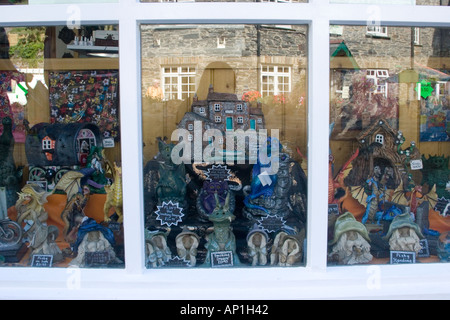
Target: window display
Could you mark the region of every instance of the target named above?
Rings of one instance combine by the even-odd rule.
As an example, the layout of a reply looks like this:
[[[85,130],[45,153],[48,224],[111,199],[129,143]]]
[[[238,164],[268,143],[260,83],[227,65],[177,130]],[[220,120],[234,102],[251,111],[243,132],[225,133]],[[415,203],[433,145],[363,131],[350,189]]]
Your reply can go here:
[[[148,268],[161,267],[195,267],[300,266],[305,264],[306,210],[307,206],[306,149],[306,30],[305,26],[245,25],[142,25],[142,85],[144,160],[144,199],[146,264]]]
[[[438,262],[443,260],[442,251],[450,230],[450,221],[445,209],[449,201],[450,172],[448,168],[450,132],[448,124],[450,119],[449,89],[450,71],[448,67],[450,37],[449,28],[386,27],[381,25],[377,30],[364,26],[335,26],[332,30],[340,30],[340,34],[333,34],[330,40],[331,55],[330,148],[330,182],[329,205],[332,209],[329,218],[329,264]]]
[[[118,48],[118,42],[98,43],[108,31],[114,37],[116,26],[83,26],[78,29],[58,27],[17,27],[1,28],[0,90],[1,144],[1,179],[0,192],[1,214],[0,255],[3,266],[62,267],[124,267],[122,212],[121,207],[120,136],[118,90],[118,63],[115,57],[102,58],[94,57],[99,51],[97,44],[102,45],[102,55],[106,47]]]

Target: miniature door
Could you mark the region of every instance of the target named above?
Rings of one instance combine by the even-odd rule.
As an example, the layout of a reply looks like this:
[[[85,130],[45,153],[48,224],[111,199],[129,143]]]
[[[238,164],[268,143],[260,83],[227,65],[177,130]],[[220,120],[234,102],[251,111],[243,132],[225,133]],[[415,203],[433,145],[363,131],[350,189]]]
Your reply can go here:
[[[96,145],[97,144],[96,139],[94,134],[91,130],[87,129],[82,129],[78,132],[77,139],[76,137],[77,141],[78,158],[81,165],[84,166],[87,164],[87,158],[90,152],[91,147]]]

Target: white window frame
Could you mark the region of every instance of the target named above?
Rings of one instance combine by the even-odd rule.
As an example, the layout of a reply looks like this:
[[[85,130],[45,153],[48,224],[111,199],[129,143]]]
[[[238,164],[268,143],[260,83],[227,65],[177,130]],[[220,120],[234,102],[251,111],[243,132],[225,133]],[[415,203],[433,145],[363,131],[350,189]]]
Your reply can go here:
[[[368,25],[366,28],[366,33],[369,35],[381,37],[387,37],[388,35],[388,28],[387,26],[373,25]]]
[[[237,119],[237,123],[242,124],[244,123],[244,118],[242,116],[238,116]]]
[[[291,92],[291,84],[292,80],[291,71],[292,70],[291,66],[275,65],[261,65],[261,87],[260,92],[263,97],[273,95],[287,94],[287,93]],[[286,77],[288,80],[288,90],[280,90],[279,87],[280,83],[279,82],[279,77]],[[263,79],[266,77],[272,79],[273,90],[268,89],[264,89],[264,85],[269,83]],[[279,70],[283,68],[287,68],[289,72],[282,72]],[[269,71],[265,70],[267,68],[273,68],[273,71]]]
[[[392,6],[380,0],[375,7],[371,3],[357,4],[332,4],[327,0],[311,0],[307,3],[260,3],[238,2],[196,3],[141,3],[135,0],[115,0],[110,3],[35,5],[0,5],[2,13],[0,25],[5,26],[84,24],[119,24],[120,102],[126,112],[121,112],[121,140],[129,142],[121,144],[122,160],[125,265],[123,269],[24,268],[0,267],[1,297],[12,299],[84,299],[88,298],[117,299],[229,299],[278,299],[419,298],[450,298],[450,263],[421,263],[409,265],[366,265],[333,267],[327,266],[328,176],[328,137],[329,117],[329,37],[329,25],[361,25],[374,18],[374,9],[381,14],[377,16],[385,26],[449,27],[450,7],[424,6],[419,9],[409,5]],[[196,24],[209,23],[308,24],[308,113],[307,117],[308,161],[308,212],[305,267],[239,268],[208,269],[204,268],[178,269],[145,269],[143,202],[142,108],[140,38],[139,23],[160,24],[170,23]]]
[[[377,134],[375,137],[375,142],[382,144],[384,144],[384,136],[381,134]]]
[[[366,72],[366,78],[371,79],[373,79],[375,87],[374,93],[378,93],[383,94],[386,98],[388,95],[388,87],[387,83],[381,84],[381,82],[389,77],[389,71],[386,69],[367,69]]]
[[[170,65],[161,67],[162,79],[162,87],[164,98],[164,100],[171,100],[176,99],[181,100],[186,98],[185,94],[187,94],[187,97],[195,95],[195,83],[196,67],[191,65],[187,66],[168,66]],[[171,86],[175,86],[176,90],[170,90],[168,93],[165,82],[166,78],[175,79],[174,83],[170,83]],[[194,86],[194,90],[190,91],[191,90],[185,91],[183,89],[183,85],[191,85],[192,83]],[[175,72],[166,72],[165,69],[170,68],[177,71]],[[188,68],[188,70],[192,68],[195,70],[193,71],[183,71],[184,68]],[[187,78],[189,83],[183,83],[183,79]],[[193,77],[193,82],[189,81]]]
[[[414,29],[414,41],[413,39],[414,45],[420,45],[420,28],[416,27]]]

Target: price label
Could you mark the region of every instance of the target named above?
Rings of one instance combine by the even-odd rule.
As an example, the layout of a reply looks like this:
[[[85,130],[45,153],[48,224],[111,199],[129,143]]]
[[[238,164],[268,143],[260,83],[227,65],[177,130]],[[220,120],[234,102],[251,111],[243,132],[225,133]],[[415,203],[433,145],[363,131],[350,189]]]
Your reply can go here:
[[[157,220],[159,220],[162,226],[164,224],[168,226],[174,225],[177,226],[179,222],[181,222],[184,215],[183,210],[184,209],[180,208],[178,203],[174,203],[171,201],[167,202],[162,202],[162,205],[157,207],[158,210],[154,213],[157,215]]]
[[[211,255],[211,266],[214,267],[228,267],[233,266],[233,253],[230,251],[218,251],[216,252],[212,252]]]
[[[33,255],[32,258],[31,266],[34,267],[51,267],[52,265],[53,256],[51,255]]]
[[[419,160],[411,160],[410,163],[411,170],[418,170],[423,169],[423,164],[421,159],[417,159]]]
[[[390,263],[393,264],[406,264],[415,263],[416,261],[416,253],[412,251],[390,251]]]

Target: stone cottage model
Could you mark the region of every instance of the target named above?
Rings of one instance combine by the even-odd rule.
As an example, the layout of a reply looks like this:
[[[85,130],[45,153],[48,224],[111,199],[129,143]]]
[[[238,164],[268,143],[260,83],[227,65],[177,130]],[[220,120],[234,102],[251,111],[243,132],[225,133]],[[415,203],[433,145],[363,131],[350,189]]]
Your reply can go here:
[[[191,108],[191,112],[187,112],[179,123],[178,127],[189,131],[188,140],[193,142],[195,137],[194,133],[194,129],[198,129],[201,121],[201,128],[202,146],[203,148],[212,142],[212,138],[204,141],[203,136],[204,132],[209,129],[216,129],[221,132],[222,137],[218,139],[218,143],[226,147],[226,132],[229,131],[244,130],[242,131],[264,129],[264,117],[260,103],[254,108],[248,102],[238,99],[237,94],[227,93],[216,93],[211,85],[206,100],[199,100],[195,95]],[[248,146],[246,143],[246,151]]]

